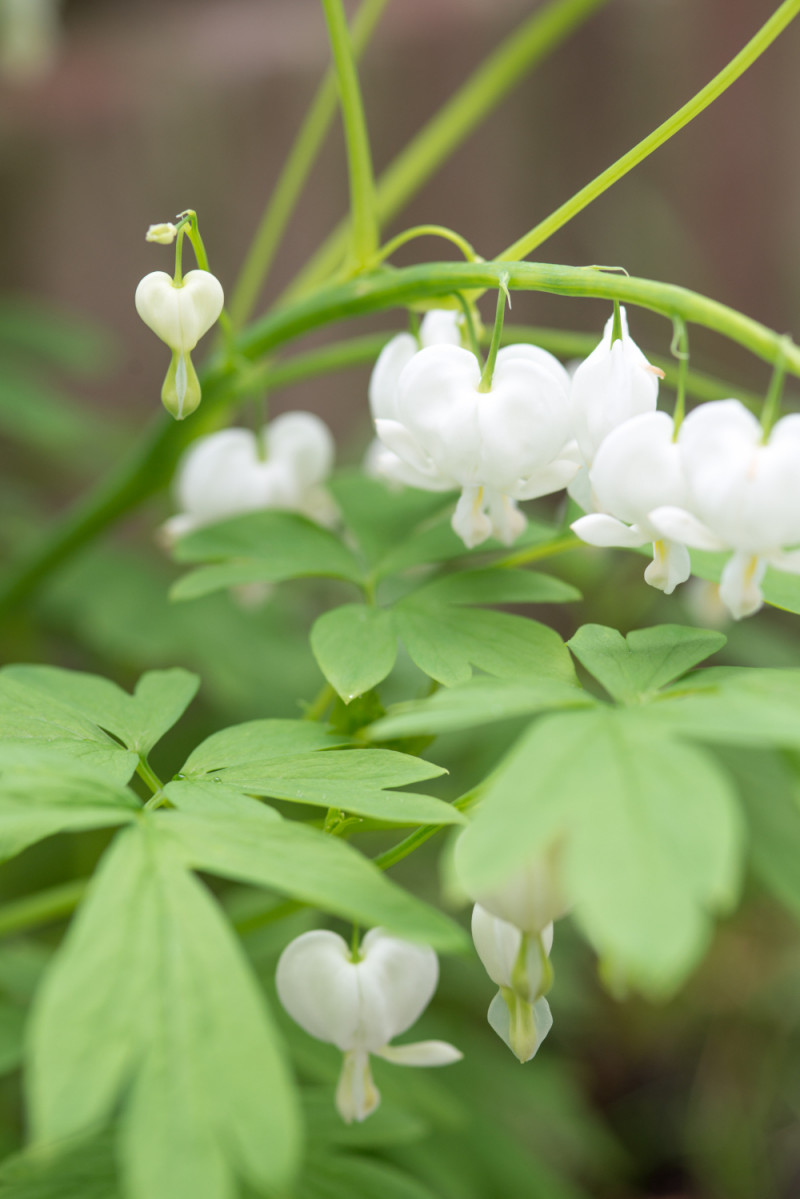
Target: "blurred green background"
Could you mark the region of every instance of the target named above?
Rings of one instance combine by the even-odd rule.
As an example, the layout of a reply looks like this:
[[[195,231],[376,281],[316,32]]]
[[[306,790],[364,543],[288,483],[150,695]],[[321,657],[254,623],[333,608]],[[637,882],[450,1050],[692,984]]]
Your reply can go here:
[[[51,49],[27,72],[6,60],[0,84],[0,393],[2,549],[6,562],[25,549],[94,481],[105,474],[156,412],[166,355],[132,308],[135,284],[149,270],[170,269],[171,251],[144,242],[145,228],[189,206],[198,211],[213,270],[229,288],[329,55],[317,0],[65,0]],[[606,996],[585,946],[565,928],[555,947],[554,1031],[535,1063],[521,1071],[483,1022],[492,989],[476,963],[448,962],[430,1029],[469,1050],[462,1081],[379,1078],[388,1100],[378,1128],[341,1134],[370,1164],[403,1161],[447,1199],[487,1199],[510,1194],[556,1199],[792,1199],[800,1193],[800,953],[795,922],[750,879],[741,911],[722,925],[707,962],[678,999],[661,1007]],[[772,0],[612,0],[509,96],[386,231],[423,221],[451,225],[488,258],[529,228],[677,108],[731,57],[776,7]],[[800,26],[795,26],[708,112],[541,248],[546,261],[612,265],[702,291],[780,330],[795,331],[800,303]],[[156,544],[155,531],[171,510],[164,493],[62,569],[0,629],[3,661],[48,661],[108,675],[127,687],[149,666],[188,665],[203,676],[200,701],[169,743],[162,769],[213,728],[259,715],[296,715],[322,681],[306,643],[307,628],[332,597],[322,589],[285,585],[266,607],[244,610],[226,596],[173,607],[165,595],[176,571]],[[362,78],[376,168],[379,172],[488,51],[538,6],[528,0],[392,0],[363,64]],[[668,600],[641,585],[639,559],[580,551],[561,558],[555,568],[584,591],[586,603],[546,614],[566,637],[586,618],[627,629],[668,620],[703,624],[717,617],[702,589]],[[0,948],[0,1152],[14,1152],[23,1134],[17,1052],[24,1002],[64,925],[56,924]],[[347,186],[342,134],[334,127],[282,245],[262,309],[346,210]],[[301,406],[323,415],[337,434],[341,462],[358,462],[368,438],[365,367],[274,394],[273,413]],[[0,893],[6,904],[88,873],[106,841],[94,835],[52,839],[3,868]],[[764,665],[800,665],[796,618],[764,613],[729,632],[725,661]],[[508,725],[466,738],[444,737],[427,754],[452,769],[451,795],[467,788],[486,771],[519,730]],[[515,295],[513,321],[599,332],[608,312],[600,302]],[[710,334],[692,330],[692,365],[761,391],[768,368]],[[266,983],[289,930],[282,925],[245,938]],[[316,1083],[332,1081],[332,1061],[288,1027],[301,1073]],[[666,321],[630,313],[633,336],[652,353],[668,353],[671,330]],[[439,898],[434,847],[396,872],[422,893]],[[402,327],[403,313],[352,324],[345,334]],[[312,1120],[329,1120],[330,1087],[309,1099]],[[439,243],[415,243],[397,262],[445,253]],[[248,896],[232,890],[226,899],[234,915],[246,916]],[[306,339],[309,346],[332,339],[338,329]]]

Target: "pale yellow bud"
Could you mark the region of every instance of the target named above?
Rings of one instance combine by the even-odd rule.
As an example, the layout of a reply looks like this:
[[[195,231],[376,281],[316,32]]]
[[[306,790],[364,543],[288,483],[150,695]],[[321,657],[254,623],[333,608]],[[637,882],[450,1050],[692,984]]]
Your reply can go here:
[[[177,227],[171,222],[150,225],[146,234],[146,241],[166,245],[170,244],[174,241],[177,234]]]

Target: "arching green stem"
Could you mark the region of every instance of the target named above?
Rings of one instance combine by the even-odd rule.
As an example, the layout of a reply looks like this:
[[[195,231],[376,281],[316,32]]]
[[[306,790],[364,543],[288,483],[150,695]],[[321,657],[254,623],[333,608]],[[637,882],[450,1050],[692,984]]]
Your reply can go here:
[[[398,249],[412,240],[426,236],[433,236],[445,239],[455,245],[462,253],[466,261],[476,261],[481,259],[469,242],[458,233],[444,226],[432,224],[416,226],[402,232],[381,247],[371,265],[376,266],[390,257]]]
[[[763,431],[762,439],[765,444],[768,439],[769,435],[779,415],[783,385],[786,369],[786,361],[782,350],[783,338],[781,348],[776,359],[767,395],[765,400],[761,418],[761,423]]]
[[[238,330],[247,322],[267,278],[281,240],[334,115],[338,96],[335,70],[331,68],[326,74],[315,95],[264,211],[246,258],[234,287],[229,307],[233,326]],[[364,0],[351,26],[351,43],[354,56],[358,58],[364,50],[389,0]]]
[[[678,360],[678,371],[675,406],[673,420],[673,440],[677,440],[678,433],[685,414],[685,405],[689,359],[688,335],[685,322],[679,316],[674,319],[674,333],[671,345],[671,352]]]
[[[378,247],[379,235],[375,188],[366,122],[356,68],[354,53],[341,0],[322,0],[334,62],[346,140],[350,185],[351,211],[351,256],[353,269],[362,269],[370,262]]]
[[[689,123],[715,100],[751,66],[800,12],[800,0],[785,0],[776,11],[739,53],[702,89],[667,120],[525,235],[516,241],[499,255],[499,259],[525,258],[558,230],[632,169]]]
[[[495,321],[491,341],[478,388],[479,392],[486,393],[490,392],[496,360],[500,345],[506,305],[510,300],[508,289],[508,275],[501,277],[498,290]]]

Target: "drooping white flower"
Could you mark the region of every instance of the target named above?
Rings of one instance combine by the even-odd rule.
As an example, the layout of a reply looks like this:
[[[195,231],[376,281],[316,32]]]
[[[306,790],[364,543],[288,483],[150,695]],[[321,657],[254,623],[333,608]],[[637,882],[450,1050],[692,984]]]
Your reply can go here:
[[[440,344],[461,345],[461,315],[453,310],[430,310],[420,324],[418,339],[409,332],[399,333],[384,346],[374,365],[369,384],[369,402],[373,419],[396,419],[397,384],[403,369],[421,349]],[[376,438],[369,447],[364,462],[364,469],[367,474],[396,486],[406,485],[426,490],[451,490],[453,485],[449,479],[437,477],[429,472],[421,474]]]
[[[135,294],[135,304],[140,317],[172,351],[172,360],[162,391],[162,402],[176,419],[183,419],[196,409],[200,401],[200,388],[191,358],[191,351],[219,317],[224,303],[223,289],[218,280],[208,271],[194,270],[187,273],[177,285],[165,271],[152,271],[140,281]]]
[[[445,1042],[431,1041],[392,1047],[389,1042],[416,1022],[434,994],[438,979],[438,961],[432,948],[406,942],[377,927],[367,932],[355,957],[342,937],[323,929],[303,934],[288,945],[279,959],[276,976],[277,993],[285,1009],[304,1030],[317,1039],[334,1044],[345,1054],[336,1096],[336,1105],[345,1122],[362,1121],[377,1108],[381,1097],[371,1077],[369,1058],[370,1053],[404,1066],[436,1066],[449,1064],[462,1058],[459,1051]]]
[[[651,542],[655,557],[645,571],[645,581],[669,594],[690,575],[690,559],[683,538],[666,532],[661,523],[657,526],[651,518],[652,511],[665,505],[683,506],[686,501],[686,489],[679,447],[673,440],[673,421],[665,412],[648,412],[627,420],[609,433],[598,450],[589,475],[594,505],[598,511],[574,521],[571,527],[584,541],[596,546],[638,547]]]
[[[522,1063],[533,1057],[552,1026],[552,1017],[549,1006],[544,996],[553,978],[548,959],[553,941],[553,924],[549,924],[539,933],[525,933],[517,926],[492,914],[476,903],[472,917],[472,934],[477,952],[489,976],[500,988],[489,1009],[488,1019],[491,1026]]]
[[[662,373],[652,366],[629,334],[625,308],[620,307],[621,337],[612,342],[614,321],[613,315],[606,323],[602,340],[595,349],[572,373],[570,391],[571,423],[583,467],[569,486],[570,495],[588,512],[592,510],[588,474],[600,446],[612,430],[636,415],[655,411],[658,392],[658,378]]]
[[[570,435],[567,403],[568,377],[560,362],[545,351],[530,345],[511,345],[498,352],[490,391],[481,392],[481,366],[472,352],[453,345],[437,345],[416,352],[401,371],[392,400],[376,416],[376,430],[381,443],[400,458],[429,489],[458,488],[463,492],[451,524],[468,547],[475,546],[493,534],[508,545],[525,528],[525,518],[516,508],[517,501],[537,497],[562,488],[576,472],[578,464],[564,453]]]
[[[321,419],[310,413],[298,411],[280,415],[263,429],[259,437],[249,429],[233,428],[200,438],[191,445],[179,464],[174,486],[180,512],[165,523],[163,531],[170,542],[194,529],[241,513],[270,508],[297,511],[326,525],[336,518],[336,509],[329,494],[322,485],[330,473],[334,456],[334,442],[329,429]]]
[[[788,573],[800,573],[800,540],[800,414],[788,415],[775,424],[765,444],[760,423],[738,400],[731,399],[704,404],[688,415],[681,426],[677,440],[686,479],[685,502],[672,501],[652,513],[652,523],[664,536],[682,540],[686,545],[703,550],[733,550],[721,576],[720,597],[736,620],[752,614],[764,604],[761,583],[768,565]]]

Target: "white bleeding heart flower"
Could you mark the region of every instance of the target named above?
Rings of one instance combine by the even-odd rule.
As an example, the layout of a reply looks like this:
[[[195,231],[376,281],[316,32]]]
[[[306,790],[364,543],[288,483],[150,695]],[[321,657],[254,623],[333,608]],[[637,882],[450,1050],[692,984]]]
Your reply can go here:
[[[453,310],[432,310],[425,315],[420,325],[418,338],[408,332],[398,334],[384,346],[375,363],[370,379],[368,395],[373,419],[396,419],[397,384],[403,369],[420,350],[438,344],[461,345],[460,314]],[[364,463],[365,473],[395,486],[410,486],[426,490],[452,490],[452,481],[428,473],[420,474],[377,439],[369,447]]]
[[[530,345],[508,346],[498,352],[490,391],[480,391],[481,367],[474,353],[453,345],[439,345],[417,351],[402,369],[392,401],[376,419],[376,430],[381,443],[400,458],[429,489],[459,488],[463,492],[451,524],[468,547],[475,546],[493,534],[508,545],[524,530],[526,519],[516,508],[517,501],[546,494],[564,487],[579,467],[565,452],[570,435],[568,412],[568,376],[559,361],[545,351]]]
[[[690,547],[715,551],[733,550],[721,576],[720,597],[736,620],[752,614],[764,604],[761,584],[768,565],[789,573],[800,573],[800,540],[800,414],[788,415],[775,424],[765,444],[759,421],[735,398],[704,404],[688,415],[680,428],[678,443],[686,479],[685,503],[673,501],[652,513],[652,520],[665,537],[679,538]]]
[[[172,359],[162,391],[162,401],[169,412],[177,419],[183,419],[196,409],[200,401],[200,386],[191,359],[191,351],[219,317],[224,303],[223,289],[216,277],[204,270],[193,270],[184,275],[179,285],[164,271],[151,272],[140,281],[135,294],[135,304],[141,318],[172,351]]]
[[[540,933],[530,934],[487,911],[479,904],[475,904],[472,917],[472,934],[477,953],[489,976],[500,988],[489,1009],[488,1017],[490,1025],[522,1063],[533,1057],[552,1026],[550,1008],[544,996],[552,981],[552,971],[548,960],[553,941],[553,924],[548,924]]]
[[[606,324],[602,340],[591,354],[572,372],[570,392],[571,421],[583,468],[569,485],[570,495],[587,511],[592,510],[587,476],[600,446],[611,431],[634,416],[656,410],[659,371],[651,365],[629,334],[625,308],[620,307],[621,337],[612,342],[614,321],[613,315]]]
[[[335,1045],[345,1054],[336,1096],[336,1106],[345,1122],[362,1121],[377,1108],[381,1098],[371,1076],[369,1057],[371,1053],[402,1066],[441,1066],[460,1060],[461,1052],[445,1042],[431,1041],[394,1047],[388,1042],[414,1024],[430,1001],[438,981],[438,961],[432,948],[406,942],[377,927],[367,932],[355,957],[342,937],[323,929],[303,934],[288,945],[279,958],[276,976],[277,993],[285,1009],[306,1032],[318,1039]]]
[[[299,411],[280,415],[263,429],[259,438],[250,430],[239,428],[228,429],[199,439],[191,445],[179,464],[175,484],[176,497],[180,512],[165,523],[163,531],[169,543],[194,529],[241,513],[270,508],[297,511],[323,524],[331,524],[336,518],[335,504],[322,485],[333,467],[334,440],[325,423],[313,414]]]
[[[665,412],[649,412],[631,418],[610,432],[598,450],[589,475],[595,512],[576,520],[571,527],[581,539],[595,546],[637,547],[653,543],[654,558],[645,571],[645,581],[669,594],[689,577],[691,566],[684,539],[666,531],[661,523],[656,524],[650,514],[665,505],[682,506],[686,503],[686,488],[680,450],[673,438],[673,421]]]

